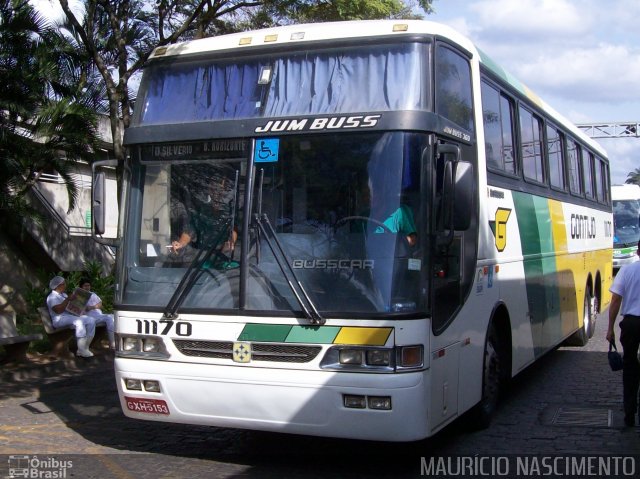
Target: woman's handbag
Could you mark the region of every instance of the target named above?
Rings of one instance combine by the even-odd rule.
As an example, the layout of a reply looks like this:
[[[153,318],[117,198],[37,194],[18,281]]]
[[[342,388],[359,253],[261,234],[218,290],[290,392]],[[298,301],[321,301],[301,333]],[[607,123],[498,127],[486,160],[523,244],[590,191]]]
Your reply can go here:
[[[617,371],[623,369],[623,360],[621,354],[618,352],[614,341],[609,342],[608,360],[612,371]]]

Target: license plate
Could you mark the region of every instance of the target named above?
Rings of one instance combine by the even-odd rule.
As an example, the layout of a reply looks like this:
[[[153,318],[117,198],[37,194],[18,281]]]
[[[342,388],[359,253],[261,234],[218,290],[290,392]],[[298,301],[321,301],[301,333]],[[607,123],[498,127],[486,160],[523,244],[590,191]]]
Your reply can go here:
[[[125,400],[127,407],[130,411],[142,413],[161,414],[168,415],[170,414],[166,401],[157,399],[137,398],[125,397]]]

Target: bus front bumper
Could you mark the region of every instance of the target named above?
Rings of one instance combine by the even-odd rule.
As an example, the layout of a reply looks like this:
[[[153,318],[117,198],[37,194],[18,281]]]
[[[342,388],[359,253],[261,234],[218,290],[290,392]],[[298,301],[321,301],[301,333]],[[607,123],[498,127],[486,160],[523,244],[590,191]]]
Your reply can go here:
[[[209,365],[116,358],[115,363],[116,379],[122,408],[126,416],[139,419],[333,437],[390,441],[411,441],[426,438],[428,429],[428,374],[424,371],[397,374],[385,374],[274,369],[240,366]],[[126,389],[126,378],[159,382],[160,392]],[[369,398],[391,397],[391,410],[370,409]],[[363,408],[345,407],[345,396],[364,396],[367,406]]]

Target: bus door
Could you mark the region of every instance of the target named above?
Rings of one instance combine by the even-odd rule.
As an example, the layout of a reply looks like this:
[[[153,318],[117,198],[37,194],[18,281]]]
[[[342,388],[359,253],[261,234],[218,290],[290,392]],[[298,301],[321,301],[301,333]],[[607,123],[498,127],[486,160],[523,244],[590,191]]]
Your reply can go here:
[[[432,327],[435,334],[441,333],[454,318],[466,297],[465,291],[469,288],[466,271],[474,272],[475,255],[464,255],[467,248],[465,239],[470,236],[468,231],[470,227],[469,220],[474,217],[475,191],[473,168],[470,162],[461,161],[469,149],[463,145],[437,139],[433,153],[432,190],[432,230],[430,250],[432,261],[431,301]],[[455,339],[442,350],[432,351],[431,366],[432,393],[431,398],[431,426],[434,427],[458,413],[458,387],[460,352],[460,341]]]
[[[476,200],[477,190],[473,162],[462,159],[472,154],[472,149],[468,146],[438,139],[435,146],[433,168],[432,206],[433,232],[431,244],[432,272],[432,295],[431,308],[434,334],[439,334],[450,323],[463,302],[473,277],[476,258],[476,240],[474,235],[476,220]]]
[[[434,109],[440,125],[435,129],[443,134],[434,134],[432,142],[430,184],[432,212],[431,220],[433,239],[431,246],[432,269],[431,308],[434,334],[439,335],[453,319],[467,294],[474,277],[477,246],[477,166],[477,155],[475,151],[475,128],[470,59],[469,54],[443,41],[437,41],[435,47],[434,62],[435,96]]]

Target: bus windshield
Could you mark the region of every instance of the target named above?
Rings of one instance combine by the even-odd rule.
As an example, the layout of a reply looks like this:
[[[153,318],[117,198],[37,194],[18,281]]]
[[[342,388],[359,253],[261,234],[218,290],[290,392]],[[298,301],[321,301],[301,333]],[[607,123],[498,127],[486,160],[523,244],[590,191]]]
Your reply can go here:
[[[640,239],[640,200],[613,200],[613,206],[614,228],[614,247],[624,247],[635,246]]]
[[[124,256],[126,275],[122,297],[123,304],[156,308],[165,308],[186,272],[196,264],[197,271],[180,305],[180,310],[237,310],[280,313],[302,310],[291,283],[299,282],[321,314],[330,316],[345,313],[414,313],[424,310],[427,293],[423,253],[425,204],[420,193],[422,152],[428,143],[425,134],[398,132],[363,133],[302,135],[255,141],[255,168],[249,176],[250,139],[220,140],[174,144],[157,144],[140,147],[133,163],[132,201],[142,205],[130,219]],[[246,264],[246,279],[241,279],[242,263]]]

